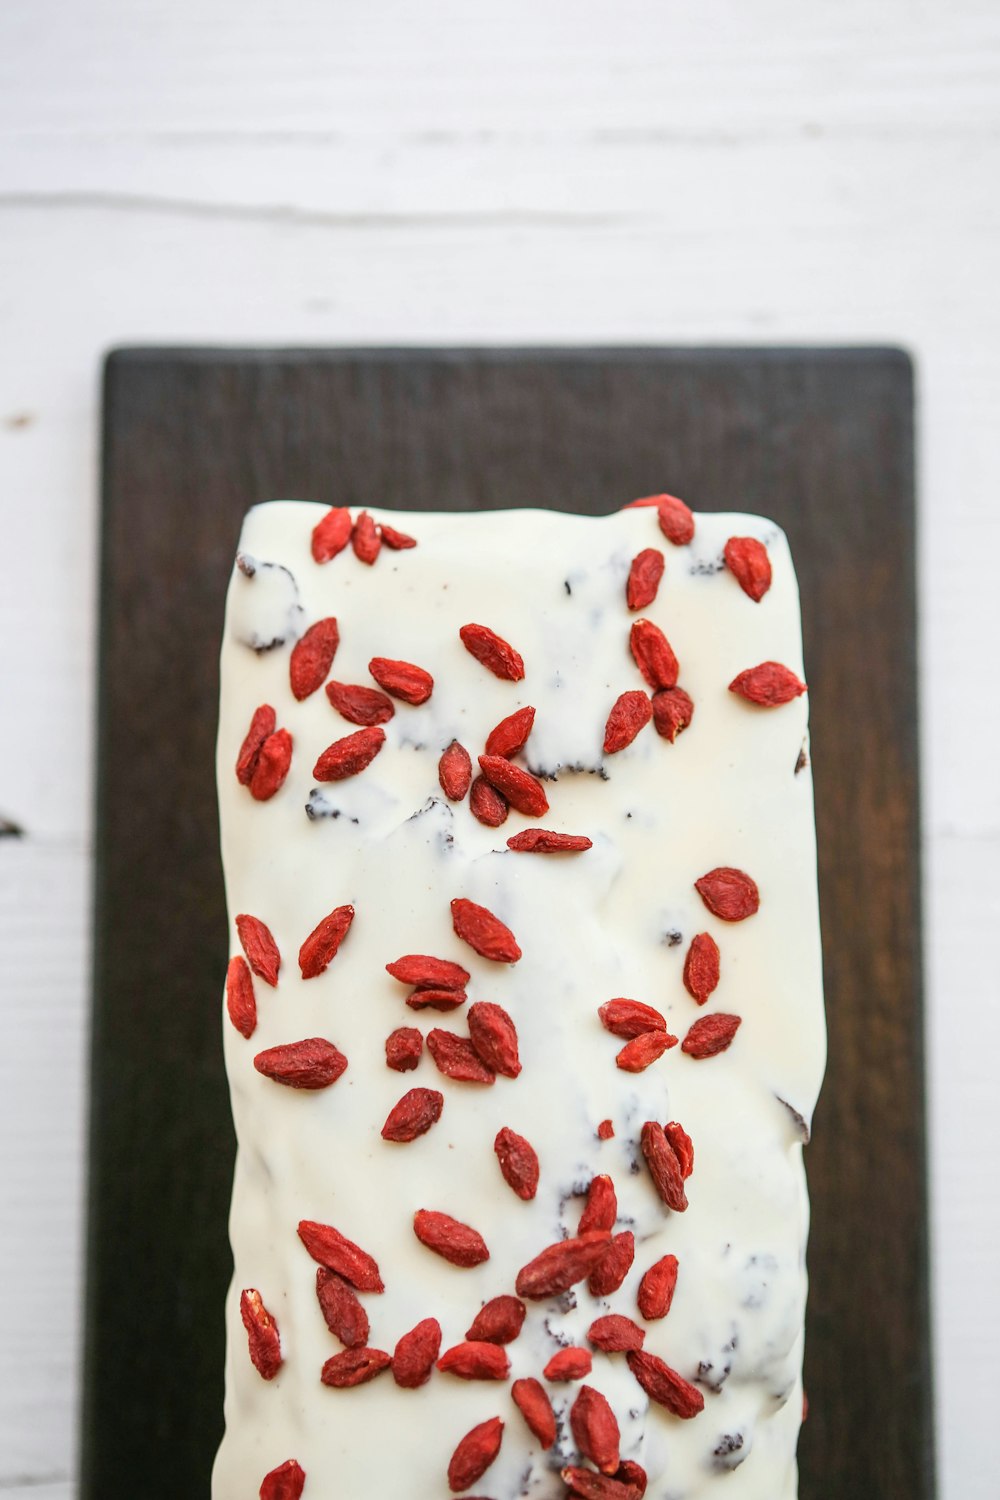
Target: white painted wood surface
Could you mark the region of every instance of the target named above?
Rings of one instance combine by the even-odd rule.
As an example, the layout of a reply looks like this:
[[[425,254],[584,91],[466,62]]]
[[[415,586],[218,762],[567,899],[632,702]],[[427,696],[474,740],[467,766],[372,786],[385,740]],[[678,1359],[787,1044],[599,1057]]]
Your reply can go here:
[[[0,813],[25,826],[25,838],[0,840],[0,1281],[5,1351],[0,1364],[0,1494],[69,1500],[76,1452],[87,1032],[100,354],[118,342],[900,342],[915,355],[919,385],[921,633],[935,1311],[942,1500],[995,1500],[991,1436],[1000,1403],[996,1063],[1000,1045],[1000,988],[993,948],[1000,919],[996,579],[1000,549],[1000,296],[1000,11],[992,0],[843,0],[826,8],[779,0],[594,4],[592,0],[343,4],[343,0],[8,0],[0,9],[0,536],[7,564],[0,596]]]

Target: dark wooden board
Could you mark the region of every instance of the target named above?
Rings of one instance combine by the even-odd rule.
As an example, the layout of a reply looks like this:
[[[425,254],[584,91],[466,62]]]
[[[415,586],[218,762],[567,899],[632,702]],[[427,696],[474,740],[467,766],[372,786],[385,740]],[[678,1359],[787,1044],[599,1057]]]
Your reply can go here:
[[[224,594],[243,510],[278,496],[408,508],[488,508],[535,504],[598,513],[664,487],[705,509],[744,509],[774,516],[788,531],[802,584],[816,779],[831,1066],[807,1158],[814,1202],[807,1360],[811,1413],[801,1442],[802,1500],[929,1500],[933,1490],[920,971],[912,386],[909,362],[895,350],[135,350],[112,353],[106,371],[95,989],[83,1497],[203,1497],[221,1425],[223,1300],[230,1269],[226,1227],[233,1148],[217,1016],[228,946],[213,786],[218,650]]]

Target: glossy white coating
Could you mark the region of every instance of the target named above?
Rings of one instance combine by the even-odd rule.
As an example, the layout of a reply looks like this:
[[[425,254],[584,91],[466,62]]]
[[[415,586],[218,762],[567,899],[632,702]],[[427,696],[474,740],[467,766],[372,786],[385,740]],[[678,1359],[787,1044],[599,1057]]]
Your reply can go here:
[[[325,1388],[318,1372],[339,1349],[315,1301],[315,1265],[295,1234],[300,1218],[332,1224],[378,1259],[386,1293],[363,1295],[374,1347],[387,1350],[421,1318],[438,1317],[447,1347],[461,1340],[483,1300],[513,1289],[517,1270],[548,1244],[575,1231],[591,1176],[609,1172],[618,1191],[619,1229],[635,1231],[636,1260],[621,1290],[603,1300],[577,1287],[574,1308],[531,1303],[522,1335],[509,1348],[514,1377],[540,1374],[560,1343],[583,1343],[592,1319],[609,1310],[634,1316],[641,1272],[669,1251],[681,1264],[671,1313],[647,1327],[646,1345],[705,1393],[705,1411],[687,1423],[648,1402],[621,1355],[595,1353],[590,1383],[607,1395],[622,1428],[622,1453],[648,1470],[647,1500],[794,1500],[808,1212],[801,1147],[821,1081],[825,1052],[810,766],[796,768],[807,734],[807,695],[775,709],[753,707],[726,690],[739,671],[771,658],[803,676],[797,588],[786,540],[774,523],[741,514],[697,514],[694,542],[676,548],[661,535],[653,508],[588,518],[546,511],[374,515],[418,538],[418,546],[363,565],[349,548],[325,566],[312,561],[309,536],[324,507],[276,501],[247,514],[240,554],[288,571],[233,569],[223,650],[218,775],[232,955],[240,951],[232,919],[245,911],[268,923],[283,956],[276,990],[255,979],[259,1025],[248,1042],[223,1017],[238,1153],[230,1222],[236,1272],[227,1307],[226,1432],[213,1476],[213,1500],[252,1500],[266,1471],[294,1456],[308,1474],[303,1500],[441,1500],[451,1451],[468,1429],[494,1415],[507,1423],[500,1457],[472,1489],[492,1500],[553,1500],[567,1493],[557,1469],[579,1459],[566,1421],[553,1451],[541,1453],[502,1383],[466,1382],[438,1373],[419,1391],[397,1389],[389,1372],[352,1391]],[[412,1012],[384,964],[410,951],[454,959],[470,970],[469,999],[500,1003],[517,1023],[523,1072],[486,1088],[442,1078],[426,1051],[416,1072],[387,1069],[384,1040],[399,1025],[466,1031],[463,1013]],[[420,708],[397,702],[383,751],[358,777],[319,786],[311,772],[322,749],[356,729],[333,710],[323,689],[297,703],[289,688],[289,653],[297,633],[334,614],[342,637],[330,677],[375,686],[366,667],[374,655],[411,660],[434,674],[434,695]],[[666,631],[695,707],[692,725],[671,745],[648,727],[620,754],[601,753],[605,718],[620,692],[645,686],[629,652],[625,582],[631,558],[645,546],[662,549],[667,565],[656,601],[641,613]],[[521,763],[546,778],[550,812],[488,829],[440,792],[437,758],[454,737],[476,757],[497,721],[527,703],[538,711]],[[621,995],[658,1007],[677,1036],[712,1010],[741,1015],[743,1023],[727,1053],[697,1061],[676,1047],[638,1076],[615,1067],[620,1042],[600,1026],[597,1006]],[[255,707],[266,701],[295,740],[291,772],[277,796],[258,804],[237,781],[233,764]],[[296,1092],[257,1074],[252,1059],[260,1049],[316,1035],[331,1039],[350,1060],[342,1079],[321,1093]],[[681,1121],[696,1148],[686,1214],[664,1210],[636,1146],[644,1120]],[[417,1208],[441,1209],[481,1231],[492,1257],[475,1270],[452,1267],[417,1242],[410,1224]],[[460,895],[487,906],[513,929],[524,955],[513,967],[483,961],[452,933],[449,901]],[[736,924],[707,912],[692,883],[718,865],[746,869],[761,889],[760,912]],[[241,1288],[257,1287],[280,1327],[284,1366],[270,1383],[252,1367],[238,1307]],[[426,1136],[403,1146],[379,1136],[390,1107],[413,1085],[441,1089],[444,1115]],[[537,1198],[524,1204],[502,1180],[491,1143],[506,1124],[535,1144],[542,1168]],[[325,913],[351,902],[357,915],[338,955],[320,978],[300,979],[297,949]],[[470,620],[488,625],[518,648],[527,666],[523,682],[498,681],[464,649],[457,631]],[[728,536],[758,536],[769,548],[774,584],[755,604],[720,563]],[[683,988],[682,966],[690,938],[708,930],[721,946],[722,982],[702,1009]],[[581,855],[511,853],[506,837],[530,825],[589,835],[594,847]],[[548,1387],[560,1415],[579,1387]],[[615,1138],[596,1137],[607,1117]]]

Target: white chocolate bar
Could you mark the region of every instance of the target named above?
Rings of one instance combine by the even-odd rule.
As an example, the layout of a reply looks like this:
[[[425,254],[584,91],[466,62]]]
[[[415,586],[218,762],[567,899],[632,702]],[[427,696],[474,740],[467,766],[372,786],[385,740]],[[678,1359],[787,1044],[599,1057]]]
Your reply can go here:
[[[647,1500],[793,1500],[797,1492],[808,1204],[801,1158],[826,1059],[806,695],[763,707],[728,689],[741,672],[772,661],[803,677],[797,588],[785,536],[771,521],[740,514],[696,514],[693,541],[674,546],[646,506],[595,519],[545,511],[372,515],[418,541],[364,563],[350,547],[318,564],[309,540],[326,507],[279,501],[249,511],[230,587],[223,648],[218,780],[232,958],[239,958],[238,914],[266,924],[281,955],[276,987],[244,969],[233,1005],[245,1032],[249,984],[257,1022],[247,1037],[224,1011],[225,1052],[238,1144],[230,1226],[235,1272],[227,1307],[226,1431],[213,1474],[212,1500],[287,1500],[305,1479],[304,1500],[443,1500],[453,1454],[467,1432],[495,1417],[504,1423],[499,1454],[464,1493],[496,1500],[551,1500],[576,1493],[633,1500],[636,1470],[605,1474],[582,1452],[569,1411],[585,1384],[604,1395],[620,1431],[620,1456],[645,1470]],[[419,1389],[399,1387],[390,1366],[352,1388],[324,1385],[320,1372],[345,1346],[329,1329],[317,1297],[317,1263],[296,1230],[302,1220],[332,1227],[376,1260],[385,1290],[357,1293],[371,1326],[366,1345],[391,1357],[400,1338],[425,1318],[439,1321],[442,1353],[461,1343],[484,1302],[515,1290],[519,1272],[548,1246],[575,1236],[592,1178],[610,1175],[618,1200],[613,1235],[634,1235],[634,1260],[618,1290],[594,1296],[587,1283],[531,1301],[501,1379],[467,1379],[436,1369]],[[549,810],[487,827],[439,785],[439,756],[456,739],[476,761],[496,723],[528,704],[537,714],[516,766],[540,779]],[[486,1085],[442,1075],[426,1046],[413,1072],[387,1067],[385,1041],[399,1027],[469,1034],[468,1009],[478,1001],[502,1007],[517,1028],[521,1073]],[[371,659],[404,660],[433,675],[433,693],[419,706],[394,697],[383,743],[363,770],[328,782],[313,775],[323,751],[359,730],[330,704],[326,680],[375,689]],[[621,693],[651,693],[629,649],[630,628],[641,616],[663,629],[694,715],[672,743],[649,722],[624,749],[604,752],[605,721]],[[739,1017],[729,1047],[705,1057],[673,1045],[636,1073],[615,1064],[627,1042],[603,1026],[598,1007],[621,996],[654,1008],[680,1043],[708,1015]],[[704,1405],[690,1416],[650,1400],[624,1352],[604,1352],[587,1341],[592,1323],[605,1314],[623,1314],[644,1332],[643,1352],[665,1362]],[[239,749],[260,704],[292,735],[291,767],[277,792],[261,801],[235,775]],[[467,1000],[451,1012],[414,1008],[386,966],[406,954],[432,955],[468,969]],[[680,1122],[694,1146],[684,1212],[665,1206],[639,1144],[644,1123]],[[258,1053],[313,1037],[332,1043],[348,1064],[327,1087],[296,1088],[254,1069]],[[513,964],[483,958],[453,930],[451,902],[459,897],[489,909],[514,935],[523,955]],[[290,688],[291,648],[309,627],[335,616],[340,640],[323,684],[299,701]],[[476,1266],[453,1265],[415,1237],[417,1210],[445,1213],[482,1236],[490,1257]],[[745,872],[759,889],[759,910],[737,922],[712,914],[694,883],[719,867]],[[413,1087],[441,1093],[444,1107],[427,1132],[403,1144],[380,1135],[390,1111]],[[539,1160],[538,1192],[526,1201],[504,1181],[493,1142],[504,1127],[528,1139]],[[490,628],[524,657],[524,679],[499,678],[467,649],[458,631],[470,621]],[[722,559],[730,536],[765,543],[774,577],[756,602]],[[326,969],[304,979],[298,951],[325,916],[350,905],[355,915]],[[512,1397],[513,1380],[540,1380],[558,1419],[556,1443],[544,1449]],[[252,1360],[239,1303],[252,1288],[278,1328],[263,1337],[281,1366],[266,1379]],[[646,1320],[636,1301],[644,1272],[669,1254],[678,1260],[676,1289],[667,1315]],[[701,1005],[684,984],[690,941],[704,932],[719,945],[720,981]],[[630,563],[645,548],[662,552],[666,567],[654,601],[636,612],[625,603]],[[515,852],[506,839],[535,827],[588,837],[592,847],[568,853]],[[542,1374],[561,1346],[590,1351],[591,1372],[563,1383]]]

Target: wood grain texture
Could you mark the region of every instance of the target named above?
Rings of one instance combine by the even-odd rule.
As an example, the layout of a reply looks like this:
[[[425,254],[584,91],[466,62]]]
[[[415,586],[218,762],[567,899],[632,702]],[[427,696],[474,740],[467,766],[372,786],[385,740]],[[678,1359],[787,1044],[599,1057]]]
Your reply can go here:
[[[229,1266],[225,1234],[232,1146],[218,1029],[218,1003],[227,953],[213,782],[217,649],[225,587],[243,509],[279,495],[417,509],[537,504],[600,512],[662,485],[664,475],[701,509],[747,508],[773,515],[787,528],[802,583],[814,737],[831,1065],[808,1156],[814,1203],[807,1381],[813,1408],[802,1440],[803,1500],[930,1500],[932,1483],[921,1044],[911,375],[905,358],[891,351],[700,351],[131,352],[113,355],[107,375],[93,1149],[84,1500],[123,1492],[140,1472],[147,1500],[203,1493],[221,1422],[222,1303]]]

